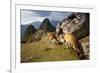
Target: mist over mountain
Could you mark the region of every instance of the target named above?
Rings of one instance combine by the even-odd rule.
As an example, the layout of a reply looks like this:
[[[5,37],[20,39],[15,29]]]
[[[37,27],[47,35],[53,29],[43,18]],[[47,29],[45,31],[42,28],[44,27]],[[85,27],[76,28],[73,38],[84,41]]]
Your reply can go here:
[[[60,21],[52,20],[50,21],[53,26],[56,27],[59,22]]]
[[[20,29],[21,27],[21,38],[25,37],[24,36],[24,34],[26,30],[29,25],[21,25]]]
[[[39,29],[39,28],[41,24],[42,23],[38,21],[36,22],[30,23],[36,28],[34,29]]]

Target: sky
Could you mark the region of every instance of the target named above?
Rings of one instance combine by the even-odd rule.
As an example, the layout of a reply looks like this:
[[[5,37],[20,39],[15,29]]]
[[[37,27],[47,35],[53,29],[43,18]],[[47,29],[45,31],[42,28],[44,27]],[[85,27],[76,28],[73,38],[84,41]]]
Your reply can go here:
[[[63,12],[49,11],[43,11],[29,10],[21,10],[21,24],[28,24],[33,22],[37,22],[37,21],[41,22],[46,18],[48,18],[51,22],[52,20],[55,21],[60,21],[67,17],[68,17],[69,14],[71,14],[71,12]]]

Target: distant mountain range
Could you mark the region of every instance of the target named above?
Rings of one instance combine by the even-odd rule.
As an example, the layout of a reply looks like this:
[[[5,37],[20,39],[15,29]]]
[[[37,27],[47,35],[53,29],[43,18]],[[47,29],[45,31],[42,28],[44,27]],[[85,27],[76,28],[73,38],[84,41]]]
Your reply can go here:
[[[21,31],[21,42],[25,42],[36,32],[36,28],[35,30],[34,26],[30,25],[26,26],[23,27],[22,25],[21,28],[23,28]],[[24,30],[25,29],[27,30]],[[23,31],[22,32],[22,30],[23,30]]]
[[[49,21],[49,19],[47,18],[43,20],[43,22],[34,22],[26,25],[21,25],[21,42],[31,41],[31,40],[34,40],[32,39],[34,37],[35,38],[38,35],[38,36],[42,36],[40,34],[45,32],[46,33],[46,32],[54,32],[55,30],[57,28],[55,27],[57,25],[58,21],[52,21],[52,23]],[[35,34],[35,33],[38,34],[36,36],[35,35],[33,36],[33,34]],[[29,40],[31,38],[31,40]],[[52,25],[55,25],[55,26]],[[54,23],[52,24],[52,23]],[[41,31],[41,30],[43,30]]]
[[[39,21],[31,23],[36,29],[40,29],[39,28],[43,22],[40,22]],[[51,20],[51,22],[48,18],[48,23],[49,21],[52,25],[52,26],[56,27],[59,22],[60,21]],[[46,20],[45,18],[44,20]]]

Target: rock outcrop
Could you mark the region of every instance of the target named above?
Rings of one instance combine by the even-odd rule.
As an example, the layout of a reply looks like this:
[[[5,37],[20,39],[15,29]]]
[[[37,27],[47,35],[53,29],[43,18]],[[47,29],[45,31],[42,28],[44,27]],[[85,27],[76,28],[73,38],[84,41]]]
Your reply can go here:
[[[62,39],[63,37],[66,33],[70,33],[74,35],[78,41],[88,36],[89,36],[89,23],[90,25],[89,20],[89,13],[73,13],[67,18],[66,18],[60,22],[58,24],[56,28],[56,32],[58,37],[61,36]],[[84,57],[83,54],[80,59],[89,59],[90,53],[89,52],[90,48],[89,45],[89,41],[86,41],[90,39],[89,38],[86,40],[85,41],[87,42],[83,43],[85,42],[80,42],[79,47],[81,43],[82,46],[83,47],[81,47],[84,53]]]
[[[66,32],[74,34],[78,40],[79,39],[80,39],[88,35],[89,35],[89,13],[73,13],[67,18],[66,18],[58,24],[56,30],[57,34],[61,34],[63,32],[64,33],[68,33]]]

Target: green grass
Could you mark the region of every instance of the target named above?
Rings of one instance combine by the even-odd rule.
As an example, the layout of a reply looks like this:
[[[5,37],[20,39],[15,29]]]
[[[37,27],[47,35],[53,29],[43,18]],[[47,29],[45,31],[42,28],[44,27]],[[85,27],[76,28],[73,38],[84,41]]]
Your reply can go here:
[[[21,44],[21,61],[22,63],[29,62],[40,62],[55,61],[61,61],[74,60],[78,60],[77,56],[75,52],[74,53],[70,53],[69,49],[64,45],[54,44],[50,44],[50,43],[47,37],[45,36],[41,39],[43,40],[38,41],[38,42],[26,43]]]

